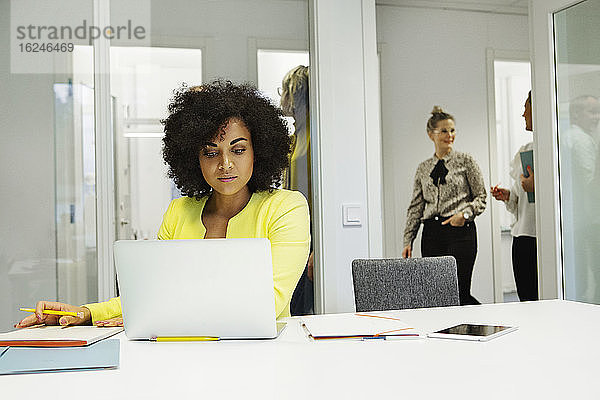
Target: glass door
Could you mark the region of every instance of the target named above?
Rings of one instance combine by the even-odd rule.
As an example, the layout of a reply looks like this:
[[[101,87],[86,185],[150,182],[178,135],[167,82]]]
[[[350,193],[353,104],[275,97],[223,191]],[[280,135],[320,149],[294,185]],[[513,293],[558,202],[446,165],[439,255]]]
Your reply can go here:
[[[600,304],[600,208],[600,133],[598,127],[600,119],[600,30],[600,0],[588,0],[572,6],[554,14],[555,53],[556,67],[556,93],[559,159],[560,199],[564,291],[566,299]]]
[[[491,138],[496,144],[496,169],[497,181],[491,184],[504,188],[512,189],[517,184],[511,176],[511,162],[520,148],[533,140],[531,132],[526,131],[525,121],[522,116],[523,112],[523,105],[531,87],[530,62],[514,59],[510,60],[494,59],[493,64],[495,116],[495,137]],[[502,297],[496,301],[512,302],[519,301],[513,270],[511,253],[512,239],[511,229],[515,221],[515,216],[508,210],[503,202],[492,201],[490,205],[497,208],[499,217],[494,229],[494,235],[500,236],[500,243],[498,247],[494,247],[494,257],[499,263],[501,272],[498,281],[495,285],[500,285]]]

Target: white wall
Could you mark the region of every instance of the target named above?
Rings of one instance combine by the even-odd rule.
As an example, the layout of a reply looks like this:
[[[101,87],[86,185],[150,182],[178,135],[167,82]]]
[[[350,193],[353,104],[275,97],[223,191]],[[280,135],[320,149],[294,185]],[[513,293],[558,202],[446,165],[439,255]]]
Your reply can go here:
[[[315,261],[317,279],[316,300],[316,311],[329,313],[338,312],[348,312],[354,310],[354,302],[351,269],[352,260],[358,258],[379,257],[381,253],[370,241],[381,234],[381,208],[378,202],[380,190],[380,143],[377,93],[376,66],[375,7],[374,0],[331,0],[325,2],[313,1],[311,11],[313,36],[311,60],[313,71],[310,82],[318,89],[311,99],[311,126],[313,158],[313,167],[317,163],[318,169],[313,171],[313,183],[318,187],[315,208],[321,225],[314,232],[318,244]],[[342,222],[342,208],[344,204],[355,204],[360,206],[362,226],[344,226]]]
[[[434,104],[441,105],[456,117],[457,133],[455,149],[472,154],[481,167],[487,187],[489,183],[489,169],[486,58],[486,48],[528,51],[528,21],[526,16],[389,6],[377,6],[377,30],[381,51],[381,67],[384,218],[385,256],[396,257],[401,254],[407,207],[410,201],[415,170],[419,162],[433,155],[433,145],[425,133],[426,122]],[[474,272],[472,292],[481,302],[492,302],[494,290],[493,282],[490,211],[486,210],[476,221],[478,230],[479,250]],[[415,249],[420,255],[420,235],[415,241]]]

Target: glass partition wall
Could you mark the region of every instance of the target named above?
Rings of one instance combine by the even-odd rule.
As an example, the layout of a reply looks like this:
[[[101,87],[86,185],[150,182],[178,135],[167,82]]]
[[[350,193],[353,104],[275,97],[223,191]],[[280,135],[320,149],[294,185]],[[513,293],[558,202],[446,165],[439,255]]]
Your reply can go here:
[[[308,1],[281,2],[277,0],[227,1],[193,1],[175,0],[174,2],[148,1],[143,4],[151,16],[151,24],[147,32],[149,43],[145,46],[123,46],[110,42],[110,91],[116,102],[114,147],[115,161],[114,170],[116,239],[155,240],[163,215],[171,201],[182,195],[167,175],[167,168],[162,159],[162,127],[160,120],[167,116],[167,106],[175,91],[183,86],[190,87],[197,86],[219,79],[231,80],[235,83],[249,82],[257,86],[274,104],[279,105],[283,79],[288,71],[301,64],[308,65]],[[111,20],[126,13],[127,4],[111,1]],[[290,136],[295,133],[294,115],[289,115]],[[284,187],[295,189],[301,188],[297,184]],[[311,174],[303,173],[304,180]]]
[[[111,44],[110,55],[111,94],[116,97],[117,107],[115,146],[115,174],[117,239],[155,239],[164,213],[171,200],[182,195],[166,176],[166,167],[162,161],[161,148],[163,135],[160,120],[167,116],[167,106],[174,91],[183,85],[196,86],[217,79],[227,79],[237,83],[250,82],[260,87],[261,81],[277,82],[279,88],[286,72],[276,68],[264,70],[259,43],[269,43],[269,49],[279,44],[287,51],[286,42],[298,43],[299,39],[305,42],[304,52],[308,52],[308,11],[306,2],[252,1],[200,1],[191,3],[177,0],[173,2],[150,1],[146,3],[153,20],[148,33],[151,44],[147,47],[117,47]],[[272,88],[268,86],[264,88],[265,96],[272,98],[274,104],[279,104],[279,99],[273,96]],[[111,7],[111,16],[120,15],[122,10]]]
[[[114,238],[154,239],[169,201],[181,195],[167,177],[161,154],[162,127],[159,121],[166,116],[166,108],[174,90],[184,84],[194,86],[220,78],[257,84],[259,71],[266,95],[279,102],[278,90],[288,67],[297,62],[307,65],[308,39],[308,1],[255,0],[251,1],[109,1],[41,1],[33,7],[26,1],[0,1],[0,35],[3,47],[12,51],[0,53],[1,115],[0,157],[2,214],[3,227],[0,232],[0,332],[7,331],[22,317],[18,307],[34,306],[36,300],[45,299],[81,304],[105,299],[99,288],[98,270],[105,274],[106,257],[100,257],[99,231],[114,228]],[[13,64],[18,25],[38,24],[77,27],[84,19],[88,28],[93,22],[114,26],[104,34],[116,36],[119,26],[127,26],[128,19],[139,26],[140,40],[128,39],[123,30],[121,39],[71,40],[68,51],[42,63],[32,56],[25,66]],[[114,191],[114,223],[107,223],[99,212],[100,179],[111,180]],[[111,136],[114,177],[106,176],[106,169],[98,159],[100,139],[104,139]],[[286,60],[266,60],[264,50]],[[22,68],[53,67],[36,73]],[[42,21],[39,16],[46,9],[47,20]],[[294,134],[294,121],[290,120],[290,135]],[[67,19],[67,14],[77,15],[75,20]]]
[[[23,1],[0,1],[0,87],[2,91],[0,98],[0,183],[0,219],[2,223],[0,230],[0,332],[6,331],[27,314],[19,311],[19,307],[33,307],[38,299],[61,300],[78,304],[97,300],[97,270],[95,198],[96,178],[95,164],[94,87],[78,79],[84,72],[82,65],[93,65],[92,53],[76,55],[75,47],[88,44],[83,35],[82,20],[89,26],[93,20],[93,1],[68,2],[69,12],[51,2],[27,0]],[[37,29],[53,27],[60,37],[62,25],[74,29],[80,26],[78,38],[73,35],[70,40],[47,40],[49,31]],[[68,28],[63,28],[62,33],[66,38],[69,34]]]
[[[554,14],[557,114],[559,157],[563,271],[565,294],[566,299],[600,304],[600,215],[599,211],[600,197],[600,153],[598,124],[600,120],[600,26],[600,0],[587,0]]]

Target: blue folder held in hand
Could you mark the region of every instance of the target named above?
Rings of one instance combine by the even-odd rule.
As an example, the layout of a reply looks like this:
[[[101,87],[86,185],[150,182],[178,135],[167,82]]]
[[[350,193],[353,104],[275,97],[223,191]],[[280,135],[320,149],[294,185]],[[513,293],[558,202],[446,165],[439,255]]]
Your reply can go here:
[[[0,375],[50,372],[71,371],[118,368],[120,358],[120,339],[106,339],[84,347],[46,347],[42,348],[30,347],[0,347]]]
[[[530,166],[532,171],[534,167],[533,160],[533,150],[527,150],[529,151],[520,152],[521,164],[522,164],[523,174],[526,178],[530,176],[526,166]],[[535,203],[535,192],[527,192],[528,200],[529,203]]]

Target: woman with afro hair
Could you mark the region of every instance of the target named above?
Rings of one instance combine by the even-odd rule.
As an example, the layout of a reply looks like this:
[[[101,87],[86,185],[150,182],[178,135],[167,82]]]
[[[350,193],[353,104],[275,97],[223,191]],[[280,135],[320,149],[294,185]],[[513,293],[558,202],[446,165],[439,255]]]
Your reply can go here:
[[[215,81],[210,84],[177,90],[168,108],[169,114],[164,121],[163,157],[169,168],[168,173],[184,196],[172,201],[164,215],[158,234],[158,239],[268,238],[271,244],[276,312],[277,318],[290,316],[290,298],[307,262],[310,241],[308,204],[301,192],[279,189],[283,172],[289,163],[291,140],[281,112],[253,87],[245,84],[237,85],[227,81]],[[120,297],[104,302],[84,305],[80,307],[57,302],[39,301],[35,313],[14,326],[20,328],[39,323],[64,325],[93,324],[104,326],[122,325]],[[79,317],[49,315],[40,313],[45,309],[79,312]]]

